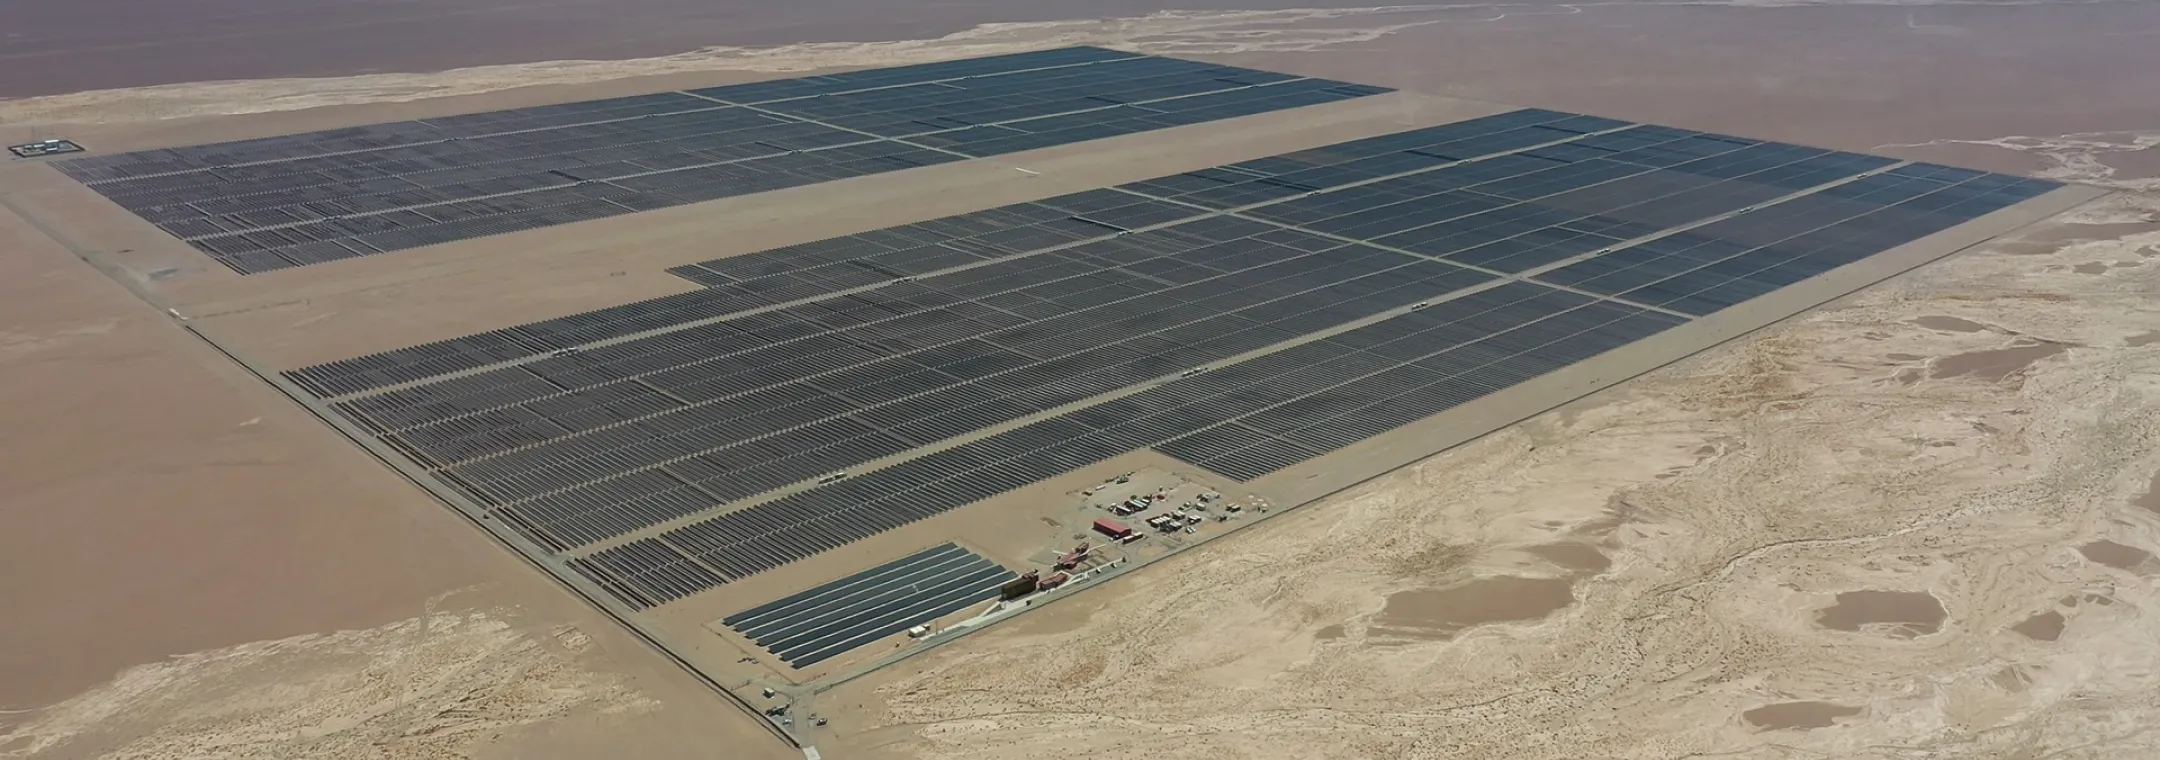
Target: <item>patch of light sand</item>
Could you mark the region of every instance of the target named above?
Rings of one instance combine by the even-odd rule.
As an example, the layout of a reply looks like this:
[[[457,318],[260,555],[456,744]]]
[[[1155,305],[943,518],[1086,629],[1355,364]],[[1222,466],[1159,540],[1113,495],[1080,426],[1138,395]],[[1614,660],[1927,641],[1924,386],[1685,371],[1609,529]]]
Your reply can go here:
[[[1892,144],[1877,146],[1876,150],[1957,145],[1980,146],[2037,156],[2048,162],[2035,176],[2060,181],[2082,183],[2135,191],[2160,192],[2160,177],[2123,177],[2116,163],[2126,158],[2160,156],[2160,130],[2087,133],[2053,136],[2013,136],[1976,140],[1937,140],[1919,143]]]
[[[559,718],[573,711],[616,712],[646,710],[654,705],[614,676],[587,671],[575,657],[591,640],[571,630],[552,637],[534,637],[491,612],[470,611],[430,615],[372,629],[302,636],[185,655],[128,670],[109,683],[57,705],[14,717],[19,725],[0,733],[0,758],[99,757],[121,760],[179,760],[185,758],[438,758],[467,756],[473,748],[498,741],[506,731]]]
[[[2160,327],[2160,260],[2083,277],[2065,264],[2122,260],[2160,241],[2160,231],[2069,244],[2049,256],[1970,253],[1639,380],[1611,399],[1520,425],[1087,595],[1024,622],[930,654],[859,686],[877,697],[858,718],[895,757],[983,759],[1060,756],[1120,759],[1332,758],[1833,757],[2160,757],[2160,644],[2144,611],[2160,607],[2160,590],[2134,572],[2083,561],[2077,549],[2096,540],[2160,550],[2160,521],[2133,504],[2160,468],[2160,346],[2126,347],[2124,337]],[[1553,570],[1522,548],[1562,541],[1596,545],[1613,565],[1576,585],[1573,605],[1542,619],[1475,626],[1448,639],[1391,636],[1379,622],[1391,593]],[[1822,615],[1859,590],[1940,601],[1940,625],[1824,627]],[[1997,379],[1926,377],[1928,363],[2025,339],[2071,347]],[[1852,712],[1819,726],[1772,729],[1743,717],[1757,708],[1813,700]],[[2001,331],[1929,331],[1913,319],[1963,313]],[[2017,634],[2013,627],[2048,611],[2066,618],[2057,641]],[[2132,204],[2160,211],[2160,196]]]

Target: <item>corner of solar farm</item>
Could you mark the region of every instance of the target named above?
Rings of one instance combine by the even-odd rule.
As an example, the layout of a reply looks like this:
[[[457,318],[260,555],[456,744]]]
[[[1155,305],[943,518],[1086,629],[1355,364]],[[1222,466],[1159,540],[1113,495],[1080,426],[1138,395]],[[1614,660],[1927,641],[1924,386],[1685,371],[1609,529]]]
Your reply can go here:
[[[1034,53],[490,111],[457,102],[408,106],[410,119],[203,145],[182,141],[9,168],[15,207],[378,458],[800,741],[816,737],[818,695],[901,658],[1063,598],[2100,196],[2093,188],[1556,111],[1523,109],[1088,47]]]

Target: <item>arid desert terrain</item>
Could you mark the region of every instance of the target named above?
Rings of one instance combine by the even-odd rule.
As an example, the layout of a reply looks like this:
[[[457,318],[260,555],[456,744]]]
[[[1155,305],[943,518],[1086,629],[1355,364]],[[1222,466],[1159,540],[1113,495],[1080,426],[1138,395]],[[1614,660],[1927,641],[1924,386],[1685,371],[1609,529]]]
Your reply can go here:
[[[1063,752],[1099,757],[1530,758],[1625,757],[2136,757],[2154,752],[2156,646],[2150,634],[2160,539],[2160,416],[2160,316],[2149,303],[2160,284],[2156,199],[2143,196],[2087,212],[2024,241],[1976,251],[1543,418],[1429,460],[1211,551],[1174,560],[1093,602],[1084,598],[906,664],[860,692],[866,743],[902,757],[1038,757]]]
[[[93,146],[192,132],[230,113],[291,119],[452,95],[623,92],[1077,44],[1102,44],[1510,104],[1547,107],[2104,185],[2126,193],[2019,232],[843,687],[827,697],[826,758],[1874,758],[2118,758],[2160,755],[2160,643],[2147,610],[2160,602],[2160,77],[2160,3],[1589,3],[1240,10],[1132,7],[990,11],[943,3],[924,25],[810,24],[799,7],[752,20],[774,33],[556,53],[498,48],[457,59],[355,45],[342,59],[190,70],[161,64],[216,41],[206,32],[168,49],[152,29],[101,38],[98,74],[0,102],[0,139],[67,135]],[[801,753],[223,357],[8,207],[0,186],[0,628],[0,758],[791,757]],[[67,60],[71,42],[0,36],[0,59]],[[470,22],[497,30],[533,17],[505,3]]]

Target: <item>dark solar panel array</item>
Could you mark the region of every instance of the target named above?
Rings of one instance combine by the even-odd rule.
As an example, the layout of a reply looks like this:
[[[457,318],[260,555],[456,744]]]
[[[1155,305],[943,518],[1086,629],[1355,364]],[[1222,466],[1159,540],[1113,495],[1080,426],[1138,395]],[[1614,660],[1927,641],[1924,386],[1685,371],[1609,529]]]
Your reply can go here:
[[[1202,279],[1172,287],[1106,268],[1062,280],[1107,284],[1070,293],[1068,314],[1001,327],[941,309],[692,364],[601,388],[685,402],[624,423],[561,431],[523,427],[505,441],[511,418],[561,427],[561,416],[537,408],[592,407],[584,398],[551,397],[388,434],[384,438],[427,457],[545,545],[568,549],[701,510],[718,500],[737,500],[1023,417],[1489,280],[1490,276],[1402,255],[1311,240],[1321,251],[1309,252],[1265,242],[1218,247],[1218,264],[1243,267],[1220,273],[1193,263]],[[946,302],[966,293],[933,290],[933,281],[920,284],[919,294]]]
[[[1255,477],[1335,449],[1341,435],[1379,423],[1407,424],[1406,410],[1367,410],[1365,394],[1394,390],[1396,404],[1420,404],[1432,414],[1523,379],[1665,329],[1682,319],[1526,283],[1509,283],[1352,331],[1350,335],[1424,328],[1420,342],[1395,347],[1394,354],[1361,350],[1334,340],[1314,341],[1000,432],[815,488],[712,517],[625,546],[665,547],[727,578],[746,576],[1141,448],[1162,445],[1168,454],[1192,456],[1232,476]],[[1273,410],[1275,417],[1300,426],[1274,431],[1234,423],[1243,416]]]
[[[580,569],[634,607],[658,604],[1144,447],[1244,481],[1261,477],[2051,189],[2052,183],[1531,109],[673,269],[706,287],[692,293],[287,373],[547,551],[582,556]]]
[[[1736,215],[1678,234],[1627,247],[1540,275],[1540,280],[1697,315],[1712,313],[1870,256],[1904,242],[1955,226],[1976,216],[2032,198],[2054,187],[2046,182],[1945,167],[1912,164],[1757,211]]]
[[[1001,585],[1017,577],[1015,572],[949,542],[909,556],[724,618],[721,622],[798,669],[809,666],[998,596]],[[608,566],[597,556],[583,563],[586,572]]]
[[[333,362],[287,373],[293,381],[324,397],[363,392],[658,330],[665,330],[744,311],[883,283],[973,261],[1003,258],[1078,239],[1099,239],[1210,216],[1209,224],[1228,224],[1213,209],[1193,207],[1184,195],[1172,202],[1147,196],[1167,186],[1194,183],[1219,184],[1217,176],[1239,177],[1230,192],[1255,193],[1286,187],[1274,200],[1375,179],[1408,170],[1448,166],[1454,159],[1434,159],[1431,153],[1483,155],[1582,138],[1585,133],[1627,127],[1627,123],[1539,110],[1526,110],[1174,176],[1114,189],[1102,189],[712,261],[670,270],[712,287],[475,335]],[[1489,173],[1481,164],[1452,167],[1451,172]],[[1439,174],[1416,179],[1412,184],[1449,181]],[[1202,230],[1203,240],[1223,237]]]
[[[62,171],[243,275],[852,177],[1342,100],[1385,92],[1384,88],[1082,47],[940,63],[356,127],[272,138],[83,158],[57,164]]]

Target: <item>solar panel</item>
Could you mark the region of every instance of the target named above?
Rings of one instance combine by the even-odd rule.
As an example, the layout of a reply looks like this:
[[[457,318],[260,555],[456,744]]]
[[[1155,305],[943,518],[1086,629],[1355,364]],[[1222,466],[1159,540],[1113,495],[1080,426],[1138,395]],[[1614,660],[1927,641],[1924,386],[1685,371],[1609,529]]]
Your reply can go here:
[[[243,275],[687,204],[715,199],[1385,93],[1383,88],[1081,47],[348,128],[271,138],[82,158],[56,164],[63,172]]]
[[[1535,109],[1323,147],[671,269],[702,287],[693,292],[288,372],[287,376],[633,606],[661,604],[1144,447],[1241,481],[1272,474],[2045,192],[2046,182]],[[955,600],[942,596],[881,611],[875,626],[838,628],[807,623],[736,626],[802,665],[888,633],[900,609],[931,610]],[[885,95],[842,110],[821,111],[871,119],[929,94]],[[820,101],[818,93],[755,87],[734,94],[766,103]]]
[[[948,543],[725,617],[722,623],[796,668],[807,667],[998,596],[1000,587],[1018,574],[955,544]]]

